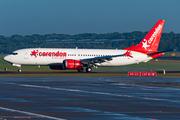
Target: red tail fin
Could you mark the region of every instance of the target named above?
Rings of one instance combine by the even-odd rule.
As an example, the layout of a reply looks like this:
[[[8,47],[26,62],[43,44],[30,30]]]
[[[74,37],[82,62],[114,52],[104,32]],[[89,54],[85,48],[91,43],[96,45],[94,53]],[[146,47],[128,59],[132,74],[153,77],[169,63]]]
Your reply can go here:
[[[158,46],[159,46],[159,42],[161,37],[162,32],[165,20],[159,20],[149,32],[141,42],[137,45],[131,48],[131,50],[136,51],[142,52],[144,53],[148,53],[157,52]],[[129,50],[129,48],[125,48],[127,49],[123,49],[125,50]]]

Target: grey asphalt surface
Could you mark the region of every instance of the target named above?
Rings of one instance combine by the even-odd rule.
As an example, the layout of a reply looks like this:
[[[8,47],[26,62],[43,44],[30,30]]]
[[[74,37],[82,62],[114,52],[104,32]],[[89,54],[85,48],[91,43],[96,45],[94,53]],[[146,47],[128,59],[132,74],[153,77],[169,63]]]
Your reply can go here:
[[[68,119],[66,120],[111,120],[115,119],[120,120],[174,120],[180,120],[180,78],[147,77],[0,77],[0,120],[15,120],[19,119],[22,120],[26,119],[41,120],[49,119],[60,120]],[[141,83],[138,85],[133,83]]]

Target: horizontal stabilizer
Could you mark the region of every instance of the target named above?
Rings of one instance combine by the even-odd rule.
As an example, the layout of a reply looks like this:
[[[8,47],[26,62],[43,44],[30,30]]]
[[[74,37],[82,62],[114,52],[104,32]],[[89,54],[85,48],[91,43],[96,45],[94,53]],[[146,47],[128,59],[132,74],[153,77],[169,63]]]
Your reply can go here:
[[[169,52],[172,51],[176,51],[174,49],[172,50],[168,50],[155,52],[151,53],[147,53],[147,55],[151,55],[161,53]]]

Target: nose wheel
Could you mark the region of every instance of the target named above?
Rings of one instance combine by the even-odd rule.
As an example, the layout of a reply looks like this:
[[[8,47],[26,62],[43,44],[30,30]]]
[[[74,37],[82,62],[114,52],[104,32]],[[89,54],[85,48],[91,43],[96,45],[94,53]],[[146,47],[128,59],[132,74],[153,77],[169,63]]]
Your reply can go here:
[[[87,67],[86,70],[86,72],[91,72],[92,70],[92,68],[91,67]]]
[[[23,71],[20,69],[18,69],[19,74],[21,72]]]

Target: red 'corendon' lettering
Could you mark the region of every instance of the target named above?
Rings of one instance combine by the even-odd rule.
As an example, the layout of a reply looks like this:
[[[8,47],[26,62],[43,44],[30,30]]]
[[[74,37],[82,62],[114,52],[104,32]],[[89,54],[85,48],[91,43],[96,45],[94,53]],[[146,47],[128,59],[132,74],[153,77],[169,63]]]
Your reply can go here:
[[[58,56],[59,56],[59,50],[58,53],[57,51],[55,55]]]
[[[39,57],[60,57],[60,58],[68,56],[67,55],[67,53],[65,52],[58,52],[60,51],[54,52],[39,52],[38,50],[35,50],[31,51],[31,56],[38,57],[39,54]]]
[[[43,52],[43,57],[47,56],[48,52]]]
[[[42,56],[42,52],[39,52],[39,56],[41,57]]]
[[[55,52],[52,52],[51,55],[54,56],[55,56]]]
[[[49,56],[50,58],[52,54],[50,53],[52,52],[49,52]]]
[[[62,53],[61,51],[60,57],[66,57],[67,55],[67,53],[65,52]]]

